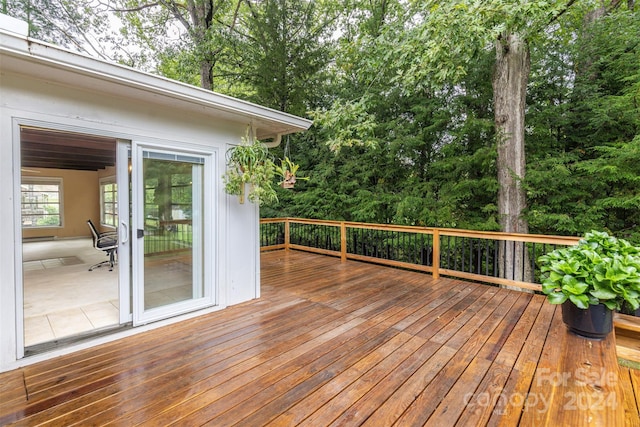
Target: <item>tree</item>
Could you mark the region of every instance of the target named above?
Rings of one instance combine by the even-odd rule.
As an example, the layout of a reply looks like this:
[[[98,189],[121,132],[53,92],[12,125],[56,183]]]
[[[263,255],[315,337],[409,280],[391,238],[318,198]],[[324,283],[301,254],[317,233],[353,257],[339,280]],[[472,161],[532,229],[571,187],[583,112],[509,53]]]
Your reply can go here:
[[[527,179],[527,189],[531,205],[528,216],[533,229],[539,232],[577,235],[592,229],[604,229],[637,241],[638,209],[638,136],[640,132],[640,114],[637,99],[640,88],[638,66],[640,55],[640,11],[627,10],[623,5],[614,9],[609,9],[596,20],[591,19],[578,21],[570,32],[572,42],[564,47],[546,47],[547,53],[537,52],[537,62],[552,70],[552,63],[560,64],[577,73],[569,73],[559,67],[556,76],[567,75],[574,77],[566,81],[550,76],[544,80],[558,82],[552,86],[548,84],[547,89],[541,84],[532,91],[533,97],[530,102],[538,107],[529,110],[528,123],[534,130],[531,140],[535,141],[537,149],[530,151],[530,173]],[[561,95],[550,106],[543,106],[539,99],[548,98],[551,92]],[[558,60],[543,59],[557,54]]]
[[[526,200],[524,188],[520,183],[525,177],[526,162],[525,157],[525,107],[527,86],[530,68],[530,57],[528,43],[516,32],[507,31],[499,36],[495,44],[496,50],[496,60],[493,78],[494,110],[497,139],[497,168],[499,187],[497,204],[502,232],[528,234],[528,224],[523,214],[526,208]],[[522,259],[517,254],[515,259]]]
[[[213,89],[214,78],[213,71],[218,62],[222,60],[227,44],[225,40],[235,25],[242,0],[231,2],[224,0],[205,0],[165,1],[149,3],[141,0],[116,0],[115,10],[127,24],[127,36],[136,38],[140,44],[145,45],[157,55],[161,57],[167,53],[182,54],[188,52],[188,60],[182,63],[195,67],[200,77],[200,86],[206,89]]]
[[[263,105],[295,114],[304,115],[312,105],[321,89],[322,82],[326,79],[327,64],[329,60],[330,37],[337,12],[333,2],[319,2],[304,0],[272,0],[254,1],[246,0],[239,16],[239,24],[234,31],[234,58],[236,79],[249,89],[250,99]]]
[[[527,205],[525,191],[522,183],[525,178],[525,117],[527,88],[530,70],[530,44],[547,31],[550,25],[572,5],[573,0],[552,2],[540,1],[515,2],[493,1],[482,2],[460,1],[443,4],[430,2],[424,16],[430,44],[422,57],[428,73],[433,77],[446,76],[453,70],[453,81],[458,73],[464,73],[467,63],[491,42],[495,45],[496,58],[493,76],[493,102],[497,149],[498,195],[498,212],[502,231],[513,233],[529,233],[528,224],[524,215]],[[526,272],[526,258],[523,246],[514,248],[505,247],[500,257],[505,260],[505,271]],[[520,274],[515,280],[527,279]]]
[[[553,29],[550,25],[572,5],[574,1],[534,1],[520,2],[459,0],[451,2],[430,1],[413,3],[405,14],[398,14],[401,26],[386,24],[365,39],[375,46],[384,46],[387,53],[377,57],[386,59],[388,68],[396,71],[390,80],[392,87],[411,88],[411,92],[435,93],[450,85],[454,98],[464,76],[492,44],[496,52],[493,67],[493,109],[497,156],[497,177],[498,183],[497,208],[501,231],[516,233],[528,233],[528,226],[525,214],[527,205],[523,182],[525,178],[525,118],[527,89],[530,70],[530,44],[542,38]],[[335,133],[334,145],[349,145],[366,142],[366,138],[355,137],[362,130],[375,128],[365,113],[345,115],[344,102],[335,110],[342,120],[330,119],[331,112],[318,117],[326,124],[348,122],[349,126]],[[517,254],[503,253],[504,260],[526,261],[521,247]],[[350,104],[355,106],[370,98],[372,90],[367,89],[359,100]],[[524,271],[523,265],[507,265],[505,270]],[[387,10],[388,1],[374,3],[380,6],[377,10]],[[371,12],[370,17],[381,16]],[[351,113],[358,110],[345,110]]]
[[[496,229],[495,214],[495,159],[495,151],[487,143],[493,134],[488,105],[491,98],[489,68],[486,52],[478,62],[486,67],[475,68],[458,86],[411,84],[397,77],[405,69],[405,62],[393,60],[397,47],[412,24],[401,3],[386,1],[359,2],[343,16],[335,61],[331,63],[333,79],[330,93],[326,97],[328,103],[314,113],[319,137],[335,152],[338,182],[323,173],[323,168],[311,170],[312,177],[322,175],[319,186],[328,187],[321,193],[331,201],[337,198],[327,195],[332,189],[341,195],[332,214],[335,219],[347,217],[355,213],[384,222],[436,226]],[[354,211],[345,212],[343,198],[356,199]],[[370,167],[364,169],[352,164],[365,161]],[[381,158],[370,159],[372,153]],[[407,60],[415,56],[408,53]],[[330,209],[323,204],[323,211]]]
[[[117,56],[114,52],[114,45],[124,46],[121,40],[116,41],[117,35],[110,28],[108,9],[100,0],[16,0],[10,1],[2,0],[1,12],[8,15],[24,21],[28,23],[30,37],[56,44],[103,59],[112,59]]]

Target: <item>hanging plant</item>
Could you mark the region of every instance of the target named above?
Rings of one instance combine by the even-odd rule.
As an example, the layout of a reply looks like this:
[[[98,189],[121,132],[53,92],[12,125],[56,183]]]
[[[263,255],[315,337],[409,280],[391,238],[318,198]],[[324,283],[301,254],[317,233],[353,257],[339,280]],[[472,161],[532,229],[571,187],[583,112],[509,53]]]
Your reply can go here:
[[[308,177],[297,177],[296,174],[301,165],[293,163],[287,156],[281,162],[280,166],[276,166],[276,172],[282,179],[279,183],[280,186],[287,189],[294,188],[297,179],[304,180],[308,180]]]
[[[239,196],[240,203],[244,203],[245,193],[247,186],[248,190],[247,197],[249,201],[258,205],[276,203],[278,199],[275,190],[272,186],[276,167],[269,155],[268,148],[256,139],[251,143],[247,137],[243,137],[240,145],[231,148],[226,152],[227,170],[224,176],[225,193]]]

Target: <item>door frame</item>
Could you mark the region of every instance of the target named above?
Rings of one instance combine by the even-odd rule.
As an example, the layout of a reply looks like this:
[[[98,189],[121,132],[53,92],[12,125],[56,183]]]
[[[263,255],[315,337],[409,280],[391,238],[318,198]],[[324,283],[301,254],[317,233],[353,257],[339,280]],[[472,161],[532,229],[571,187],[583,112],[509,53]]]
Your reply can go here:
[[[120,325],[132,322],[131,293],[132,286],[131,251],[131,215],[129,207],[130,205],[130,171],[129,166],[131,158],[131,140],[118,139],[116,149],[116,181],[117,185],[118,243],[119,302],[119,321]]]
[[[119,148],[122,143],[130,143],[129,139],[123,139],[121,134],[98,128],[87,128],[86,123],[78,124],[74,123],[70,124],[30,118],[21,118],[13,117],[12,122],[12,128],[14,176],[14,218],[16,218],[14,231],[15,253],[15,328],[16,360],[25,358],[25,348],[24,295],[23,252],[23,232],[21,222],[21,201],[22,164],[21,157],[22,153],[21,126],[34,127],[55,131],[76,133],[115,138],[117,139],[116,152],[116,182],[120,185],[119,178],[121,174],[121,169],[128,170],[125,151],[125,161],[121,162],[122,156],[119,152]],[[118,284],[119,308],[119,317],[118,326],[131,322],[131,316],[129,308],[129,277],[122,274],[123,269],[119,269]],[[99,193],[100,186],[94,190]]]

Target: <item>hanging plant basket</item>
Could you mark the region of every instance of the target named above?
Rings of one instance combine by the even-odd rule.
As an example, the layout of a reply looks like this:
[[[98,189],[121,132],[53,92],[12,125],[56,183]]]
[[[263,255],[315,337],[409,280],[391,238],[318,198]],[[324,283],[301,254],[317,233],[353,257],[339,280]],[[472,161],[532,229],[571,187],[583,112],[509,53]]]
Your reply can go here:
[[[269,156],[267,147],[255,139],[251,144],[246,136],[240,145],[230,148],[227,152],[227,170],[224,176],[225,190],[228,194],[239,196],[239,203],[243,204],[246,196],[250,202],[261,205],[265,203],[274,203],[278,201],[275,190],[272,186],[276,166]]]
[[[295,176],[300,166],[294,163],[287,157],[281,161],[280,166],[276,166],[276,173],[282,177],[282,181],[278,184],[283,188],[288,189],[294,188],[296,183],[297,179],[307,180],[309,178],[307,177],[302,178]]]
[[[280,184],[281,187],[287,189],[291,189],[295,187],[296,180],[296,176],[291,174],[288,170],[285,173],[284,179]]]
[[[277,194],[273,187],[275,175],[279,175],[283,179],[278,183],[281,187],[289,189],[294,188],[296,181],[304,178],[296,177],[296,173],[299,168],[297,164],[290,161],[288,157],[281,161],[279,167],[275,164],[270,155],[266,146],[255,139],[251,143],[247,132],[247,136],[242,138],[242,143],[229,149],[226,156],[227,164],[227,170],[223,177],[226,193],[232,195],[238,195],[240,205],[247,199],[251,202],[259,205],[277,203],[278,199]]]

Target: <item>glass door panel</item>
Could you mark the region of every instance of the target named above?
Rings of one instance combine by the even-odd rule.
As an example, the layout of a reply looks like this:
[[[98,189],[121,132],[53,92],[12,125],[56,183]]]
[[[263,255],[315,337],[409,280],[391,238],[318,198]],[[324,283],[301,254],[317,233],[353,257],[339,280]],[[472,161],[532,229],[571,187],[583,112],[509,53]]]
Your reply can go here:
[[[206,303],[210,294],[205,288],[205,272],[203,263],[205,226],[203,213],[205,201],[204,187],[205,157],[139,148],[137,163],[139,167],[138,198],[135,204],[137,225],[136,248],[138,264],[134,288],[134,325],[160,319],[192,310]]]

